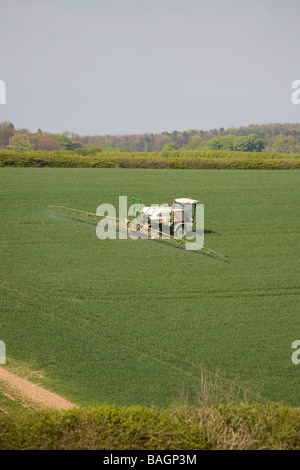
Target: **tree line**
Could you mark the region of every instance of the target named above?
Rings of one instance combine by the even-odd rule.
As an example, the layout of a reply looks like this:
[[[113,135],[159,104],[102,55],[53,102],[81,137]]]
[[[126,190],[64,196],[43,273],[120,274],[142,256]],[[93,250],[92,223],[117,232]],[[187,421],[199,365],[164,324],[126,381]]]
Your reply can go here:
[[[242,127],[223,129],[202,130],[192,129],[181,131],[164,132],[157,134],[150,133],[123,135],[105,135],[81,136],[73,132],[64,131],[60,134],[49,133],[40,129],[35,132],[31,132],[26,129],[16,129],[12,123],[5,121],[0,124],[0,148],[4,149],[33,151],[34,150],[50,151],[57,150],[71,150],[83,154],[91,154],[103,151],[117,150],[122,152],[154,152],[178,150],[220,150],[279,153],[300,153],[300,123],[251,125]]]

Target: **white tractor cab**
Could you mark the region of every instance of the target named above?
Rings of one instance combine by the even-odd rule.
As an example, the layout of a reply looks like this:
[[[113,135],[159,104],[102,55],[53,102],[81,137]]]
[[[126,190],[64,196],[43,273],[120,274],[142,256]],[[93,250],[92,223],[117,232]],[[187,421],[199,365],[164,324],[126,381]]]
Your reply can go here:
[[[159,228],[157,229],[163,232],[165,227],[170,227],[170,235],[172,235],[176,238],[180,238],[188,232],[192,231],[195,226],[196,208],[200,201],[190,198],[179,198],[174,200],[171,207],[167,204],[152,205],[151,207],[143,207],[141,214],[141,223],[148,223],[149,226],[154,225]]]

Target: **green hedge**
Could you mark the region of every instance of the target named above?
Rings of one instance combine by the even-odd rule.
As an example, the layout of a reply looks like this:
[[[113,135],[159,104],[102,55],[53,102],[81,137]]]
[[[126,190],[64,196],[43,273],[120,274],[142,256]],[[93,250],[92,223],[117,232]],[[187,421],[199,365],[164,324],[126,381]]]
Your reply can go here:
[[[0,414],[0,450],[19,450],[23,449],[42,450],[71,450],[75,449],[128,450],[165,450],[254,449],[300,450],[300,408],[294,408],[277,404],[260,405],[262,404],[236,405],[227,404],[220,406],[210,405],[203,408],[194,408],[190,406],[175,407],[162,411],[140,407],[118,407],[106,405],[94,408],[75,408],[65,411],[26,411],[19,413]]]
[[[142,168],[165,169],[300,169],[300,155],[273,154],[249,152],[215,151],[182,151],[138,153],[122,152],[101,152],[97,154],[88,156],[80,155],[74,151],[56,151],[48,152],[38,151],[28,152],[4,150],[0,150],[0,167],[12,166],[21,167],[71,167],[75,168],[79,167],[84,168]]]

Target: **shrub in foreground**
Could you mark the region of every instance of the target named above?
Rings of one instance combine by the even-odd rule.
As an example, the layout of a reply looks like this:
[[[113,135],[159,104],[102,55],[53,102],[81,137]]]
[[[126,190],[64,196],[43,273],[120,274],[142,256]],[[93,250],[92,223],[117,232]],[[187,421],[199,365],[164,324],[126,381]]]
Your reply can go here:
[[[40,411],[5,414],[0,414],[0,450],[34,449],[47,450],[71,450],[75,449],[98,450],[175,450],[246,449],[300,449],[300,408],[294,408],[277,404],[244,404],[236,405],[228,403],[223,405],[208,405],[201,408],[190,406],[175,406],[167,410],[161,411],[140,407],[120,407],[105,405],[93,408],[75,408],[65,411]]]

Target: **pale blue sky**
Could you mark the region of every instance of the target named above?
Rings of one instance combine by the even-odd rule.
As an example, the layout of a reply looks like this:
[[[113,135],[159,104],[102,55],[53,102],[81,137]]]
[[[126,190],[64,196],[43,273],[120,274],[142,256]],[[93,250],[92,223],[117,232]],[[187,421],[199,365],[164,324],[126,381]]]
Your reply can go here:
[[[38,129],[58,133],[68,130],[84,135],[105,134],[121,134],[183,130],[191,128],[204,129],[276,122],[300,122],[300,106],[291,103],[291,82],[300,78],[300,0],[292,0],[81,0],[0,0],[0,79],[6,82],[6,105],[0,105],[0,121],[9,120],[18,128]]]

